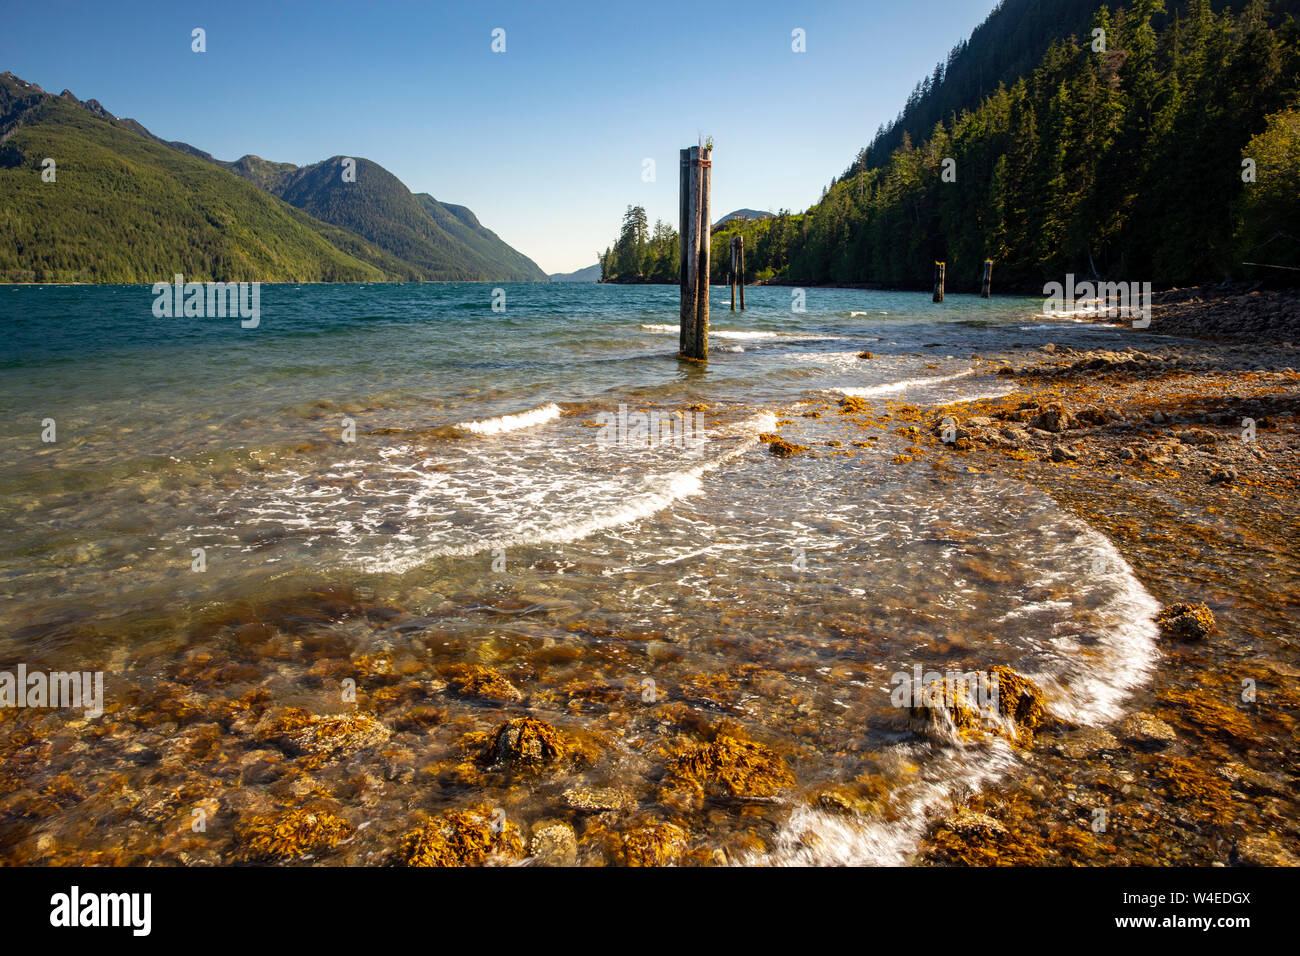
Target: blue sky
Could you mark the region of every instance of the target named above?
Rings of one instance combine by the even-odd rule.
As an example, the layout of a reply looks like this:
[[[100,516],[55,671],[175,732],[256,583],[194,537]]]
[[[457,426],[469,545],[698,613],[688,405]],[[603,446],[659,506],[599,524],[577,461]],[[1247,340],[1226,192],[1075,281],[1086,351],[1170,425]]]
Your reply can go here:
[[[914,85],[988,14],[995,0],[942,0],[794,3],[777,0],[669,2],[369,2],[71,3],[8,3],[0,43],[0,66],[55,93],[65,89],[142,123],[158,136],[187,142],[227,160],[251,153],[303,165],[337,154],[366,157],[388,168],[414,191],[469,206],[490,229],[553,273],[588,266],[616,234],[622,213],[629,203],[677,225],[677,150],[706,134],[714,137],[713,210],[718,216],[738,207],[805,209],[870,139],[879,124],[895,116]],[[207,30],[207,53],[191,52],[192,28]],[[505,53],[491,52],[493,29],[505,29]],[[806,53],[791,51],[791,32],[805,30]],[[642,181],[643,160],[655,159],[655,182]]]

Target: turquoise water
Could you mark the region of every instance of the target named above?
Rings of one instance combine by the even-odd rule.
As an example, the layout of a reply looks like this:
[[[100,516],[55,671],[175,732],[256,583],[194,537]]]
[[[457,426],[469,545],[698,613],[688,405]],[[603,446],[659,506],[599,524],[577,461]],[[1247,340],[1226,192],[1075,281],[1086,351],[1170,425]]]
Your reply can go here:
[[[1084,722],[1114,717],[1127,691],[1146,677],[1153,654],[1144,618],[1152,603],[1115,550],[1036,491],[990,474],[941,479],[927,466],[894,463],[909,442],[890,433],[848,456],[830,449],[840,425],[802,413],[847,395],[925,405],[1005,392],[1015,386],[990,374],[1001,357],[1047,342],[1114,347],[1119,330],[1043,318],[1038,300],[952,296],[937,306],[925,294],[809,289],[798,313],[789,288],[750,288],[744,314],[729,313],[726,288],[713,289],[711,355],[707,367],[678,362],[675,287],[507,284],[504,312],[493,312],[490,285],[264,285],[257,329],[233,319],[155,319],[149,287],[0,287],[0,581],[0,654],[5,664],[105,670],[109,700],[164,692],[230,702],[255,689],[322,714],[340,711],[337,680],[376,655],[416,662],[406,671],[433,680],[452,663],[489,665],[512,679],[524,699],[508,704],[429,698],[448,711],[444,727],[402,730],[396,738],[411,766],[449,759],[459,735],[525,712],[616,738],[615,754],[582,781],[624,783],[636,793],[636,813],[656,813],[656,753],[685,726],[637,703],[646,679],[701,721],[733,720],[792,756],[801,790],[879,774],[896,794],[886,818],[850,825],[809,814],[798,795],[768,810],[759,858],[780,861],[902,862],[930,803],[1015,764],[1008,750],[967,751],[916,740],[889,704],[890,675],[917,664],[968,669],[1005,661],[1042,681],[1059,713]],[[469,794],[463,786],[421,787],[399,779],[365,814],[380,821],[340,859],[372,863],[416,813],[495,799],[526,821],[553,811],[553,797],[535,787]],[[691,440],[649,442],[598,427],[636,413],[692,423]],[[110,845],[128,838],[82,803],[42,828]],[[86,771],[133,776],[128,731]],[[767,454],[757,435],[780,429],[814,451],[786,461]],[[726,842],[753,822],[701,817],[698,840]],[[197,652],[230,665],[205,680],[177,678]],[[412,697],[368,706],[397,727]],[[167,735],[182,728],[138,718],[132,732]],[[826,830],[818,851],[796,837],[806,827]],[[343,766],[318,773],[325,788],[350,778]],[[152,848],[148,828],[127,841],[143,854]],[[280,636],[250,645],[251,622]],[[247,744],[228,727],[230,752]],[[214,836],[212,861],[230,853]]]

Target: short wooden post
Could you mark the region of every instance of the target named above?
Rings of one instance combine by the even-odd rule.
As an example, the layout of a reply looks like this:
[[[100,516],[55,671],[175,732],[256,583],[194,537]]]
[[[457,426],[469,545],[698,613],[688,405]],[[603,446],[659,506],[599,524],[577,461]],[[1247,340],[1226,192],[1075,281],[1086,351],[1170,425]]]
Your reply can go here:
[[[993,263],[992,259],[985,259],[983,266],[983,270],[981,284],[981,297],[986,299],[990,297],[991,293],[991,275]]]
[[[708,358],[709,282],[711,243],[710,197],[711,181],[711,150],[700,146],[680,150],[680,209],[681,219],[680,239],[681,257],[680,333],[679,356],[702,360]]]
[[[944,301],[945,272],[946,266],[945,262],[935,261],[935,268],[934,286],[933,297],[933,302],[940,303]]]
[[[741,311],[745,311],[745,284],[744,279],[745,273],[743,236],[737,236],[736,240],[738,248],[738,279],[740,295],[740,307]]]

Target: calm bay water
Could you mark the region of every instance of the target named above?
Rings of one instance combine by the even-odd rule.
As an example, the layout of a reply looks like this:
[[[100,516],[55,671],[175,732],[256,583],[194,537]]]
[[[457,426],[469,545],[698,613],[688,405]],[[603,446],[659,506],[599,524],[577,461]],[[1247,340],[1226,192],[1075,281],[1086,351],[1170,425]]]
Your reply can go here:
[[[263,286],[260,327],[242,330],[237,319],[154,319],[148,287],[0,287],[0,664],[106,671],[108,697],[155,692],[232,701],[254,689],[321,714],[340,711],[337,679],[355,671],[364,691],[393,684],[366,666],[381,656],[405,675],[434,680],[452,663],[496,668],[522,691],[517,703],[448,699],[439,725],[411,730],[403,714],[421,701],[375,694],[368,709],[401,729],[384,793],[355,807],[342,794],[347,765],[318,771],[320,787],[375,824],[337,859],[374,863],[415,814],[487,798],[527,822],[554,811],[554,792],[517,783],[489,793],[444,777],[422,781],[416,768],[453,760],[459,737],[523,712],[604,735],[615,744],[578,782],[627,786],[636,812],[656,814],[662,746],[694,722],[732,721],[787,756],[799,782],[796,795],[769,808],[701,812],[697,836],[752,862],[903,862],[932,804],[1016,764],[1007,747],[955,748],[915,737],[889,701],[891,675],[914,667],[968,670],[1005,662],[1041,681],[1056,712],[1084,724],[1114,717],[1153,664],[1152,601],[1108,542],[1029,487],[981,473],[958,483],[893,461],[910,444],[903,435],[879,434],[849,455],[824,444],[842,431],[802,412],[845,395],[926,405],[1003,392],[1014,386],[980,373],[1002,354],[1047,342],[1113,346],[1115,330],[1041,318],[1036,300],[955,296],[936,306],[924,294],[807,289],[806,312],[792,312],[789,288],[751,288],[745,314],[727,312],[726,289],[714,289],[710,362],[704,368],[677,361],[676,288],[509,284],[504,314],[491,311],[491,286],[455,285]],[[185,729],[185,720],[130,725],[48,767],[150,786],[129,756],[141,733],[162,740]],[[44,832],[148,855],[167,841],[160,831],[114,822],[90,799],[42,823]],[[599,424],[622,412],[696,417],[704,440],[679,443],[610,442]],[[807,808],[808,791],[857,781],[881,800],[878,815],[854,821]],[[781,461],[757,440],[777,424],[814,453]],[[199,654],[228,665],[198,679],[187,665]],[[242,786],[243,800],[281,800],[270,784]],[[190,855],[222,861],[230,850],[216,838]],[[647,680],[661,703],[642,707]],[[40,440],[51,418],[57,441]],[[31,835],[9,829],[8,846]]]

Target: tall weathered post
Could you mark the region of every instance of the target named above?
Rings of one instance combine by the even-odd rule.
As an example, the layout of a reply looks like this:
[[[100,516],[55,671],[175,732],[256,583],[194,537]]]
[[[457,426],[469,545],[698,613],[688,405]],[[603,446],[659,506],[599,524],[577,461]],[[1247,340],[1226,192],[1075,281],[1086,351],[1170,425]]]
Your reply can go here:
[[[982,298],[990,298],[991,292],[991,275],[993,264],[992,259],[985,259],[983,266],[983,270],[981,284],[981,292],[980,294]]]
[[[940,303],[944,301],[944,291],[946,263],[942,262],[936,261],[935,266],[934,288],[933,295],[933,302]]]
[[[731,297],[731,312],[736,311],[736,290],[738,255],[738,249],[737,244],[740,237],[733,237],[730,243],[730,255],[729,278]]]
[[[710,219],[711,150],[700,145],[680,150],[680,239],[681,257],[680,336],[679,355],[686,358],[702,360],[707,358],[709,313],[709,279],[711,244]]]
[[[741,311],[745,311],[744,255],[743,236],[737,236],[736,241],[738,248],[738,279],[740,294],[740,307]]]

